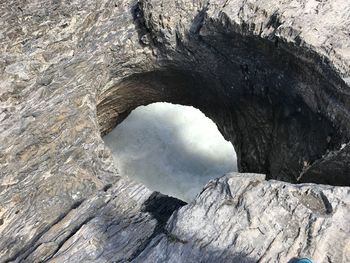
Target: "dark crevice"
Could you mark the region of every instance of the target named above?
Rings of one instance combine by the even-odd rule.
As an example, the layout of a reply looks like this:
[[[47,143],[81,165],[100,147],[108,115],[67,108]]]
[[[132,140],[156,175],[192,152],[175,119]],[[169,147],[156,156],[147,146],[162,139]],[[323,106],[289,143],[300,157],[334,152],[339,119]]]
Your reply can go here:
[[[333,212],[333,208],[327,197],[325,196],[323,192],[320,192],[320,196],[324,204],[326,212],[325,210],[326,215],[327,214],[332,214]]]
[[[178,199],[164,195],[158,192],[154,192],[144,203],[141,209],[142,212],[146,212],[151,214],[157,221],[157,223],[151,236],[144,241],[138,248],[128,259],[129,262],[133,260],[139,256],[152,241],[155,238],[162,233],[166,233],[165,226],[168,220],[173,213],[180,208],[186,204],[186,203]]]
[[[154,192],[143,205],[141,211],[150,213],[158,222],[158,225],[159,229],[163,229],[166,223],[175,210],[176,210],[185,205],[186,205],[186,202],[184,202],[176,198],[164,195],[158,192]]]
[[[72,230],[68,236],[67,236],[60,242],[59,243],[57,247],[49,257],[45,259],[45,261],[49,260],[55,257],[57,252],[61,249],[66,242],[80,230],[80,229],[94,218],[94,216],[91,216],[87,218],[81,223],[72,229]]]
[[[103,191],[106,192],[112,187],[112,184],[108,184],[103,187]]]

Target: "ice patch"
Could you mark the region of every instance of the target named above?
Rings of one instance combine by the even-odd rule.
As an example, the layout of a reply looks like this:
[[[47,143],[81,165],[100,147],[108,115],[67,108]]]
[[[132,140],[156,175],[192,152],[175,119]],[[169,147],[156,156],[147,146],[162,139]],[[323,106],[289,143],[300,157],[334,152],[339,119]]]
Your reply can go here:
[[[237,171],[237,165],[236,154],[231,143],[226,141],[222,136],[214,123],[201,112],[193,107],[177,105],[166,103],[155,103],[147,106],[141,106],[134,110],[126,119],[104,138],[105,143],[110,147],[116,164],[121,174],[126,175],[144,184],[152,190],[176,197],[188,202],[192,200],[209,180],[219,177],[228,172]]]

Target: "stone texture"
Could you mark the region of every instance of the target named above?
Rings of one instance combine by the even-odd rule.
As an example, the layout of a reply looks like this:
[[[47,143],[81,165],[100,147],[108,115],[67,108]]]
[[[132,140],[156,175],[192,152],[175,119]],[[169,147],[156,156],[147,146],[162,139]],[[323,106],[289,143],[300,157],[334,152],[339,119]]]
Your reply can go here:
[[[155,238],[134,262],[289,262],[298,257],[308,257],[317,262],[348,262],[350,258],[350,225],[348,219],[350,211],[349,206],[350,202],[349,189],[345,188],[306,184],[302,185],[294,185],[277,181],[265,181],[263,175],[247,174],[230,174],[219,179],[211,181],[200,194],[195,201],[175,212],[169,221],[164,233]]]
[[[142,186],[126,180],[121,179],[108,189],[96,192],[94,196],[74,205],[68,212],[51,225],[28,246],[12,259],[16,262],[192,262],[292,262],[294,258],[307,256],[317,262],[348,262],[350,258],[350,227],[348,219],[350,215],[350,197],[348,188],[308,184],[302,185],[294,185],[277,181],[265,181],[264,175],[235,173],[227,175],[218,179],[210,181],[193,203],[185,206],[181,201],[154,193]],[[176,211],[165,226],[166,220]]]
[[[139,185],[120,177],[111,157],[100,136],[110,130],[136,106],[156,101],[165,101],[192,105],[200,109],[216,122],[224,136],[234,143],[239,157],[240,171],[266,173],[268,177],[293,182],[311,182],[350,186],[350,101],[348,80],[350,76],[350,3],[345,0],[319,1],[220,1],[168,1],[146,0],[140,1],[84,0],[21,1],[11,0],[0,3],[0,262],[65,262],[160,261],[166,257],[169,262],[179,255],[190,261],[211,261],[215,259],[243,262],[242,257],[253,262],[284,261],[293,256],[310,255],[318,262],[349,262],[349,188],[309,184],[296,186],[274,181],[263,182],[261,177],[225,177],[209,185],[194,202],[175,213],[164,229],[165,221],[183,203],[151,192]],[[163,204],[165,209],[157,210],[155,204]],[[260,224],[260,230],[250,229]],[[226,199],[231,201],[219,207]],[[197,228],[205,222],[205,227]]]

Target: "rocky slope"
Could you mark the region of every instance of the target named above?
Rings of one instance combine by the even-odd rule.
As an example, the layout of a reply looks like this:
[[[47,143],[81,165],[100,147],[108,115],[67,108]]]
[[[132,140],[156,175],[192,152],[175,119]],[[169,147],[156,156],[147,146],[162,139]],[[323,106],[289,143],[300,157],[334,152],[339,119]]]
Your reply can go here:
[[[285,262],[299,256],[310,256],[317,262],[349,262],[350,187],[324,186],[314,184],[296,185],[275,181],[264,181],[261,175],[230,175],[209,183],[193,203],[185,206],[183,202],[157,194],[120,176],[101,137],[109,131],[137,106],[157,101],[165,101],[195,106],[214,120],[225,137],[236,146],[240,171],[266,173],[268,178],[294,182],[310,182],[350,186],[350,101],[348,80],[350,76],[350,3],[345,0],[319,1],[291,1],[234,0],[196,1],[165,0],[119,1],[45,0],[23,1],[0,1],[0,262],[7,262],[124,262],[128,261],[155,262],[178,262],[179,258],[191,262],[220,260],[225,262]]]

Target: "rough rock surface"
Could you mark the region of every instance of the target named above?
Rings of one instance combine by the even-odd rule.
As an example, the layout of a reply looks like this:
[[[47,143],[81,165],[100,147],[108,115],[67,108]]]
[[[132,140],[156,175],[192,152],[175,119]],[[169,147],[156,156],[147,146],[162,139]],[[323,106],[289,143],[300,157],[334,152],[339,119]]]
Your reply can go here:
[[[275,181],[263,181],[261,176],[244,176],[225,177],[208,185],[195,201],[176,212],[165,225],[168,217],[184,203],[149,191],[144,187],[119,176],[110,154],[100,136],[109,131],[133,109],[139,105],[157,101],[165,101],[192,105],[200,109],[216,122],[224,136],[234,143],[239,159],[240,171],[266,173],[267,177],[292,182],[311,182],[350,186],[350,92],[348,81],[350,77],[350,2],[345,0],[320,1],[310,0],[276,2],[263,0],[228,0],[202,1],[158,0],[128,1],[60,0],[1,1],[0,6],[0,262],[68,261],[72,262],[175,261],[177,256],[193,262],[214,260],[263,262],[284,261],[294,256],[309,255],[319,262],[349,262],[349,188],[311,184],[297,186]]]
[[[26,262],[145,262],[293,262],[294,257],[307,256],[318,262],[350,262],[350,227],[348,220],[350,213],[350,200],[349,189],[345,187],[317,186],[311,184],[295,185],[277,181],[265,181],[264,175],[250,174],[230,174],[218,179],[210,181],[194,202],[181,208],[174,213],[166,225],[166,221],[175,210],[184,205],[181,201],[151,192],[142,186],[125,180],[121,180],[105,191],[100,191],[90,198],[76,205],[17,256],[16,260]]]
[[[348,219],[350,211],[349,206],[350,202],[349,189],[337,187],[308,185],[292,185],[277,181],[265,181],[264,175],[246,174],[232,174],[210,182],[200,194],[194,202],[178,210],[170,219],[164,233],[157,236],[134,262],[292,262],[294,258],[306,256],[317,262],[348,262],[350,258],[350,225]]]

